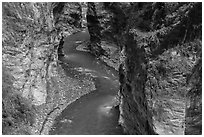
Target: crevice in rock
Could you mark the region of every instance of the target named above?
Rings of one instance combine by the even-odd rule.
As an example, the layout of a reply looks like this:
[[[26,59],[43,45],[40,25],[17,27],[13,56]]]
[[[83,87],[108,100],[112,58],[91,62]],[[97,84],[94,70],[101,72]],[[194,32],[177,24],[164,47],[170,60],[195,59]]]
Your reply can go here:
[[[45,127],[46,122],[48,121],[50,116],[55,110],[60,109],[59,105],[58,107],[57,107],[52,110],[47,114],[46,113],[46,117],[43,122],[40,130],[39,132],[40,136],[43,131]]]

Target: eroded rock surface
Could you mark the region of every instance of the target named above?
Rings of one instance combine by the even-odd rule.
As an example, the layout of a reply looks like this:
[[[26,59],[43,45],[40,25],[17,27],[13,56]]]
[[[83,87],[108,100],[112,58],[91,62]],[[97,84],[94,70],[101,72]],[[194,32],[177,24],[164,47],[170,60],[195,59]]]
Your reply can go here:
[[[88,29],[90,36],[86,50],[92,53],[119,71],[120,77],[120,88],[119,95],[120,105],[120,122],[126,134],[155,134],[155,130],[158,134],[183,134],[185,129],[185,134],[201,134],[202,113],[201,84],[202,79],[201,75],[202,65],[201,61],[202,29],[202,3],[196,3],[119,3],[97,3],[3,3],[2,9],[3,13],[2,20],[3,27],[2,32],[3,91],[3,124],[9,127],[4,134],[47,134],[54,118],[72,101],[94,89],[94,86],[91,79],[84,79],[80,82],[78,79],[67,77],[64,68],[70,64],[59,64],[60,60],[59,56],[63,56],[62,48],[64,37],[76,32],[82,30],[82,26]],[[185,81],[190,73],[192,73],[189,83]],[[162,109],[158,109],[158,102],[161,102]],[[165,104],[175,104],[171,107]],[[165,53],[172,53],[172,56]],[[180,66],[183,62],[185,66]],[[185,99],[187,99],[185,108]],[[23,106],[24,109],[18,109]]]
[[[66,36],[79,30],[81,26],[81,7],[80,3],[3,3],[3,33],[2,37],[3,43],[3,56],[2,54],[3,65],[13,78],[12,84],[15,91],[15,93],[29,101],[35,109],[35,122],[31,125],[27,125],[29,129],[29,134],[46,134],[49,126],[47,123],[47,118],[52,120],[57,116],[50,113],[58,113],[69,103],[75,100],[82,95],[94,89],[94,86],[89,81],[79,82],[76,78],[75,80],[65,76],[66,75],[58,62],[58,47],[62,36]],[[19,131],[25,129],[20,129],[16,127],[15,122],[14,125],[10,127],[14,129],[13,133],[4,133],[7,134],[15,134]],[[84,88],[78,89],[72,87],[82,86],[84,84]],[[52,118],[48,117],[52,115]]]
[[[195,66],[193,70],[193,74],[189,77],[189,83],[193,85],[189,92],[188,91],[187,98],[186,112],[185,119],[185,134],[190,135],[198,135],[202,134],[202,95],[201,97],[202,93],[202,60],[201,58]]]
[[[152,124],[151,113],[149,113],[149,111],[145,94],[145,83],[147,79],[147,72],[145,64],[146,61],[145,56],[144,49],[139,48],[136,41],[134,40],[133,35],[130,34],[125,37],[126,38],[125,45],[125,49],[124,53],[125,55],[125,59],[123,63],[120,67],[120,84],[121,82],[120,90],[120,94],[121,100],[120,109],[121,115],[120,122],[122,125],[125,131],[125,133],[130,134],[135,134],[139,135],[144,134],[148,135],[149,134],[154,134],[153,126]]]

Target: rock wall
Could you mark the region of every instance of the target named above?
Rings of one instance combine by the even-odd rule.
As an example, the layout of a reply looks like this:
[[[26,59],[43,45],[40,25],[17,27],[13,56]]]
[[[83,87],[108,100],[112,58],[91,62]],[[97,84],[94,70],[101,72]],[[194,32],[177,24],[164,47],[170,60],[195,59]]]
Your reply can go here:
[[[202,3],[82,3],[3,3],[3,18],[2,53],[3,69],[6,73],[3,78],[10,74],[12,78],[7,81],[12,87],[7,86],[8,90],[3,91],[3,96],[7,96],[7,91],[12,90],[27,99],[34,107],[36,116],[34,121],[25,126],[29,128],[29,134],[48,134],[50,125],[52,125],[53,120],[68,104],[95,87],[90,81],[84,80],[81,82],[75,79],[68,78],[63,70],[67,64],[60,66],[58,60],[61,53],[63,38],[72,33],[79,31],[86,23],[90,34],[90,41],[89,48],[93,54],[97,56],[106,55],[102,42],[104,41],[113,42],[117,47],[116,49],[120,51],[118,58],[121,64],[119,68],[120,80],[120,122],[126,134],[154,134],[152,116],[150,112],[145,91],[145,85],[147,81],[147,67],[148,62],[157,57],[169,49],[180,45],[187,53],[187,46],[199,49],[199,45],[197,41],[201,41],[202,15],[201,13]],[[198,81],[194,82],[192,90],[187,94],[186,117],[186,129],[185,133],[189,134],[196,130],[196,135],[201,133],[200,123],[201,115],[201,98],[199,98],[201,91],[201,68],[201,60],[192,78],[199,77]],[[3,100],[4,108],[9,101]],[[87,15],[80,12],[87,10]],[[88,22],[83,22],[85,16]],[[5,116],[10,122],[12,120]],[[198,118],[195,114],[199,114]],[[77,89],[78,85],[81,88]],[[15,130],[20,130],[16,127]]]
[[[179,52],[183,53],[192,52],[187,49],[189,43],[195,43],[190,46],[194,47],[196,44],[200,48],[200,44],[195,41],[200,38],[201,34],[198,28],[201,28],[201,3],[187,3],[183,4],[177,3],[133,3],[131,8],[129,14],[125,14],[127,17],[127,24],[126,29],[122,35],[119,35],[121,48],[123,47],[121,51],[122,53],[121,60],[122,64],[120,67],[120,79],[121,87],[120,92],[121,102],[120,107],[121,117],[120,122],[124,128],[125,132],[128,134],[154,134],[153,127],[158,128],[158,125],[154,124],[150,110],[153,108],[148,103],[154,100],[153,98],[147,101],[145,85],[147,81],[147,72],[148,64],[154,59],[159,57],[163,53],[175,47],[180,48]],[[173,124],[171,127],[179,127],[182,131],[175,132],[174,134],[181,133],[183,134],[184,127],[182,127],[184,119],[183,113],[186,113],[182,111],[183,115],[177,116],[175,125],[173,118],[169,117],[164,120],[171,119]],[[170,95],[175,91],[172,86],[167,96],[173,100],[174,98]],[[162,113],[168,115],[172,112],[167,110],[165,106],[160,107],[166,109]],[[152,96],[157,98],[157,100],[162,102],[162,97],[158,94]],[[184,111],[184,102],[182,98],[178,103],[181,102],[180,107]],[[170,127],[165,134],[168,134],[176,129],[170,130]],[[177,108],[173,111],[180,111],[175,104],[171,106]],[[188,86],[184,85],[183,90],[187,91]],[[167,64],[173,68],[173,63]],[[177,89],[184,83],[178,84]],[[157,71],[164,72],[168,70],[161,70],[163,69]],[[190,65],[190,59],[187,59],[189,62],[187,66]],[[169,16],[173,13],[174,11],[174,16]],[[182,92],[177,91],[177,95]],[[154,87],[152,91],[157,90]],[[164,128],[168,127],[167,123]],[[200,100],[196,103],[200,104]],[[183,71],[186,66],[183,66]],[[169,57],[167,54],[165,58]],[[189,58],[187,56],[182,58]],[[184,25],[187,23],[188,21],[188,25]],[[185,64],[185,61],[181,62]],[[162,73],[161,75],[158,77],[162,77]],[[185,75],[183,76],[185,81]],[[164,83],[158,83],[161,85]],[[159,90],[155,92],[159,93]],[[198,105],[200,109],[200,105]],[[191,109],[195,107],[191,107]]]
[[[42,4],[26,3],[3,3],[3,51],[3,55],[2,59],[3,61],[3,65],[9,68],[11,73],[15,79],[13,86],[20,92],[21,92],[23,97],[28,98],[36,105],[40,105],[46,101],[47,92],[46,91],[47,79],[55,73],[54,71],[47,71],[56,66],[57,54],[54,48],[58,43],[56,33],[52,32],[54,28],[53,16],[52,15],[50,9],[52,5],[46,3]]]
[[[7,126],[13,132],[7,132],[4,134],[47,134],[54,118],[70,103],[77,99],[82,95],[87,93],[94,89],[94,85],[88,79],[80,81],[66,76],[66,74],[59,63],[58,58],[59,45],[62,45],[63,38],[72,33],[79,31],[81,27],[81,7],[80,3],[19,3],[21,2],[14,3],[8,2],[10,3],[3,3],[3,13],[2,15],[3,19],[2,23],[3,28],[2,33],[2,63],[4,68],[13,78],[10,86],[13,87],[12,93],[18,94],[19,97],[23,97],[30,102],[24,105],[26,106],[30,104],[35,115],[33,124],[28,124],[23,120]],[[15,113],[9,116],[5,116],[5,119],[11,118],[15,118]],[[5,96],[4,104],[9,104]],[[7,92],[11,93],[11,91],[4,90],[6,96]],[[5,114],[10,115],[10,111]],[[23,123],[20,127],[18,123]]]
[[[119,70],[120,80],[121,85],[119,94],[120,98],[120,122],[126,134],[154,134],[151,123],[152,123],[151,116],[148,110],[147,101],[145,95],[145,85],[147,72],[145,64],[146,62],[144,50],[138,46],[136,41],[134,39],[133,34],[126,33],[126,25],[127,21],[126,15],[130,6],[130,3],[88,3],[87,21],[90,35],[97,44],[101,47],[101,41],[110,41],[117,45],[118,51],[120,46],[124,50],[118,55],[121,55],[121,61],[122,65],[121,65]],[[92,45],[93,50],[97,46]],[[117,56],[117,57],[119,61],[119,56]]]
[[[187,92],[186,107],[185,124],[185,134],[188,135],[201,135],[202,133],[202,59],[200,59],[195,66],[193,70],[193,72],[191,76],[189,77],[188,82],[188,83],[192,85],[192,87],[188,93]]]
[[[190,42],[191,47],[199,47],[199,45],[196,41],[201,38],[201,3],[141,3],[88,3],[88,13],[90,16],[89,23],[91,36],[97,41],[98,45],[93,47],[105,47],[100,41],[112,39],[110,40],[119,47],[121,52],[118,57],[121,64],[119,68],[120,79],[121,87],[119,95],[121,98],[120,111],[121,113],[120,122],[127,134],[155,134],[152,127],[156,128],[159,134],[183,134],[184,128],[183,124],[184,120],[185,106],[184,97],[189,87],[185,81],[187,73],[191,70],[192,66],[190,56],[194,56],[188,47]],[[159,86],[152,87],[147,84],[149,82],[155,82],[154,78],[147,81],[147,73],[152,73],[146,70],[151,70],[151,64],[155,61],[167,66],[167,68],[159,66],[154,70],[154,74],[157,70],[160,73],[155,77],[161,77],[155,80]],[[161,102],[164,111],[160,111],[151,115],[151,112],[156,111],[156,105],[152,106],[155,100]],[[160,78],[167,73],[166,73],[168,66],[173,71],[168,76],[164,76],[169,81]],[[171,50],[176,50],[180,58],[170,55]],[[164,92],[160,94],[160,90],[167,91],[169,92],[166,100],[163,98]],[[164,105],[167,104],[171,104],[172,102],[175,109],[173,110]],[[173,79],[178,79],[178,75],[182,79],[178,82],[174,83]],[[161,112],[159,120],[155,120],[156,115]],[[170,114],[179,111],[179,114],[173,116]],[[151,97],[147,99],[148,93],[149,90],[151,93]],[[171,84],[175,86],[168,89],[167,87]],[[161,119],[165,120],[163,124],[161,124]],[[179,64],[184,64],[190,62],[183,66]],[[173,126],[168,126],[170,122]],[[172,60],[175,57],[178,60]],[[160,60],[158,58],[166,58]],[[169,60],[168,64],[165,60]],[[172,120],[176,118],[176,122]],[[175,65],[177,63],[180,65]]]
[[[88,2],[87,7],[88,7],[87,10],[87,25],[90,36],[90,42],[89,46],[88,46],[90,50],[94,55],[98,56],[103,55],[105,51],[101,48],[101,37],[102,39],[101,30],[102,30],[101,25],[98,18],[99,18],[96,11],[97,11],[96,8],[95,3],[91,2]]]
[[[138,47],[137,43],[134,39],[133,35],[130,34],[125,36],[124,47],[123,54],[125,58],[119,69],[120,79],[120,96],[121,100],[120,109],[120,123],[122,126],[126,134],[137,135],[147,135],[154,134],[154,130],[153,129],[151,113],[149,113],[149,109],[147,103],[145,92],[145,84],[147,79],[147,75],[145,53],[144,49]]]

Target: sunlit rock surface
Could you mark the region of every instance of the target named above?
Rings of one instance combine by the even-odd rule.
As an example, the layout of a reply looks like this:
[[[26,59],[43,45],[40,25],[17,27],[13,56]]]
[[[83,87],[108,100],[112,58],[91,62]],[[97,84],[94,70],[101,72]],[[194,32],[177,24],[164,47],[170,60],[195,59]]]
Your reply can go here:
[[[66,75],[58,62],[58,54],[57,52],[59,43],[61,38],[79,30],[81,26],[81,7],[80,3],[20,3],[3,3],[3,19],[2,23],[3,27],[2,34],[3,50],[2,61],[4,66],[14,78],[12,84],[15,91],[14,92],[28,100],[32,104],[35,109],[35,122],[31,125],[27,125],[29,128],[28,134],[47,134],[49,129],[49,124],[55,117],[67,104],[73,101],[82,95],[94,89],[93,84],[87,80],[80,82],[76,79],[75,80],[68,77]],[[22,134],[19,128],[15,128],[15,124],[10,128],[16,129],[9,133],[7,132],[4,134],[17,134],[18,130]],[[84,87],[76,90],[76,85]]]
[[[80,80],[66,76],[65,69],[69,68],[69,64],[63,64],[60,60],[59,56],[63,56],[62,48],[64,39],[66,36],[79,31],[84,27],[88,29],[90,36],[90,40],[80,47],[81,50],[89,51],[117,70],[119,69],[120,79],[120,91],[118,94],[120,102],[120,117],[119,122],[122,126],[126,134],[172,134],[201,134],[202,124],[202,101],[201,97],[202,67],[201,59],[202,53],[202,3],[134,3],[130,2],[122,3],[101,3],[97,2],[93,3],[57,3],[2,3],[2,40],[3,90],[3,125],[4,129],[3,134],[47,134],[54,118],[72,101],[94,89],[94,86],[91,79],[86,79]],[[110,108],[104,106],[102,110]],[[189,82],[185,82],[187,80],[190,74]]]

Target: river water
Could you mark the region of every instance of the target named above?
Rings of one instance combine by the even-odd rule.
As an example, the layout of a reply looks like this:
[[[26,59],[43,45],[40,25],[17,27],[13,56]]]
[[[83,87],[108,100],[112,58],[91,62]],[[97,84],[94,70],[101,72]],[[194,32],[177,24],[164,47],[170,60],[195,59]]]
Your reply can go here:
[[[97,59],[96,57],[89,53],[84,51],[79,51],[75,49],[79,44],[81,42],[89,40],[89,34],[87,30],[73,34],[67,37],[64,43],[63,49],[66,56],[61,60],[64,62],[69,64],[68,66],[74,69],[92,76],[94,80],[96,86],[96,90],[88,94],[83,96],[76,101],[71,104],[65,109],[62,112],[55,120],[55,124],[53,125],[52,129],[49,134],[58,135],[88,135],[86,134],[93,135],[119,135],[123,134],[122,129],[118,124],[119,115],[119,111],[117,108],[113,107],[116,102],[116,96],[119,89],[118,75],[116,71],[112,68],[108,66],[103,62]],[[67,73],[72,77],[71,72]]]

